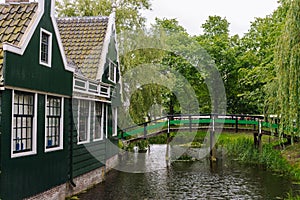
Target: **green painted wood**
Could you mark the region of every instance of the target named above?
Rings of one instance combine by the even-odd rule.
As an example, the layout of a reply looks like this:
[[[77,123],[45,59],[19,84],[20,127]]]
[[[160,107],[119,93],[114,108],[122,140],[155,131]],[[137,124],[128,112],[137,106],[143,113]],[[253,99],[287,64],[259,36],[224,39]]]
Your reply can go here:
[[[249,125],[258,125],[258,121],[252,120],[238,120],[238,124]]]
[[[191,123],[194,124],[207,124],[212,123],[212,119],[195,119],[189,120],[183,119],[185,120],[170,120],[170,125],[187,125]],[[137,135],[139,134],[143,134],[144,130],[144,127],[142,127],[138,126],[137,128],[130,131],[124,132],[123,135],[124,137]],[[161,128],[167,125],[167,122],[162,122],[152,125],[148,125],[146,129],[149,131],[154,130],[158,128]],[[231,125],[236,123],[236,120],[234,119],[215,119],[215,123],[224,123],[224,125],[229,124]],[[252,120],[238,120],[238,124],[243,125],[258,125],[258,121]],[[271,124],[266,122],[262,122],[262,127],[265,127],[278,128],[278,125],[276,124]],[[121,134],[117,137],[121,138]]]
[[[45,115],[45,95],[38,94],[37,123],[37,154],[29,156],[15,158],[11,158],[11,123],[12,115],[11,111],[12,93],[11,89],[2,91],[2,112],[4,117],[1,121],[1,128],[0,143],[1,153],[0,162],[1,166],[0,185],[0,198],[12,200],[31,196],[44,191],[68,181],[69,167],[69,146],[70,120],[70,116],[68,104],[71,99],[65,98],[64,117],[64,149],[62,150],[44,153]],[[19,55],[9,52],[4,52],[4,85],[38,91],[46,92],[61,95],[72,96],[73,73],[65,70],[55,34],[50,17],[50,13],[51,1],[45,1],[45,11],[46,15],[43,16],[28,45],[23,55]],[[39,57],[40,27],[52,32],[52,68],[39,65]]]
[[[38,95],[38,106],[37,115],[43,117],[38,117],[37,138],[37,154],[35,155],[13,158],[10,157],[11,125],[11,121],[12,113],[11,115],[12,90],[5,90],[3,93],[2,101],[4,109],[2,114],[6,116],[1,122],[2,127],[1,142],[0,146],[1,150],[1,198],[6,199],[19,199],[39,193],[57,185],[65,183],[68,179],[68,171],[69,167],[68,156],[68,144],[69,118],[64,118],[64,142],[64,149],[62,150],[51,152],[44,152],[44,144],[45,118],[44,120],[45,112],[45,95]],[[71,99],[65,99],[66,103],[64,110],[64,116],[68,116],[68,102]]]
[[[97,169],[103,166],[103,163],[102,165],[98,163],[92,163],[91,165],[84,167],[82,167],[78,169],[74,170],[74,177],[77,177],[88,172],[93,171],[90,169]]]
[[[65,70],[64,67],[60,51],[58,45],[57,39],[54,33],[54,29],[52,26],[52,22],[49,16],[43,16],[37,28],[34,33],[32,38],[27,47],[23,55],[19,55],[9,52],[5,52],[4,75],[4,85],[11,86],[36,90],[47,92],[56,93],[71,96],[72,94],[73,74],[70,72]],[[50,68],[39,64],[40,35],[40,28],[43,28],[48,31],[52,33],[52,67]],[[46,14],[49,10],[48,7],[51,1],[45,1]]]
[[[266,122],[262,122],[262,127],[271,128],[276,129],[274,128],[278,128],[278,125],[276,124]]]
[[[103,140],[95,142],[90,141],[89,143],[83,144],[77,144],[77,135],[76,126],[74,126],[74,130],[72,139],[73,145],[72,172],[75,178],[76,177],[82,175],[96,169],[105,165],[106,159],[112,156],[113,155],[115,155],[119,152],[113,151],[108,151],[110,148],[107,146],[111,143],[109,139],[104,138]],[[108,127],[111,127],[112,122],[111,121],[111,112],[109,107],[108,120]],[[74,120],[75,119],[77,119],[77,115],[76,108],[73,113]],[[73,101],[73,107],[77,108],[78,103],[75,99],[75,101]],[[108,130],[108,137],[111,137],[112,133],[112,130]],[[107,127],[103,127],[104,129]],[[92,135],[89,136],[92,137]]]

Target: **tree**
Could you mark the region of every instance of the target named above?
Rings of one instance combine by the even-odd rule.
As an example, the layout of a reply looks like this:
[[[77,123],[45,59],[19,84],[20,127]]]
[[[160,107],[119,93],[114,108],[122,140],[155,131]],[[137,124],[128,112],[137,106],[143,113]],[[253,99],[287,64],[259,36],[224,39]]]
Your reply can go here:
[[[239,42],[239,38],[237,35],[230,37],[229,34],[229,23],[226,19],[219,16],[210,16],[202,26],[204,34],[199,36],[196,38],[199,43],[208,53],[212,57],[219,72],[221,76],[225,87],[227,100],[227,107],[228,112],[233,113],[239,112],[238,100],[237,95],[237,91],[238,83],[237,85],[238,76],[238,72],[236,66],[236,46]]]
[[[115,0],[115,3],[111,0],[63,0],[59,1],[56,1],[57,12],[59,17],[82,16],[108,16],[112,12],[113,4],[116,9],[116,25],[118,34],[122,30],[133,30],[144,26],[145,18],[141,16],[140,10],[145,9],[150,9],[151,5],[149,0]]]
[[[300,133],[300,104],[299,106],[300,98],[299,90],[300,86],[300,33],[300,0],[293,0],[290,4],[287,14],[285,24],[281,34],[277,48],[275,60],[276,67],[276,71],[278,78],[278,98],[279,104],[278,109],[278,113],[280,117],[280,130],[292,136],[292,138]]]

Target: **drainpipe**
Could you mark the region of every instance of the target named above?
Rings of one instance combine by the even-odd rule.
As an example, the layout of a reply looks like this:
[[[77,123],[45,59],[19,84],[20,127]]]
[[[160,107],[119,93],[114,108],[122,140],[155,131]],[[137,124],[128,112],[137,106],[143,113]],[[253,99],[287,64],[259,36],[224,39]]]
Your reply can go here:
[[[76,187],[76,185],[73,180],[73,139],[74,129],[73,122],[74,124],[73,119],[73,106],[72,102],[73,100],[74,99],[70,98],[70,104],[69,102],[70,107],[69,109],[70,115],[69,113],[70,119],[70,149],[69,154],[70,158],[69,169],[70,169],[69,174],[69,180],[70,184],[74,187]]]

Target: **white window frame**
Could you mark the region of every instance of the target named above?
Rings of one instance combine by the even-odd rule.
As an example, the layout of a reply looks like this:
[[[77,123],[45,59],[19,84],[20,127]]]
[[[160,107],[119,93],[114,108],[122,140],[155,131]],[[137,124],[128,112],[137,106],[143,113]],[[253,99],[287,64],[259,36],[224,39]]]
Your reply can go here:
[[[51,67],[52,59],[52,33],[42,28],[40,30],[40,40],[39,57],[39,64],[42,65],[46,66],[47,67]],[[42,37],[43,33],[48,35],[49,36],[48,53],[48,61],[47,63],[43,61],[42,61],[41,57],[42,41]]]
[[[117,122],[118,112],[117,108],[112,107],[112,121],[113,119],[112,123],[113,127],[112,128],[112,136],[117,136]]]
[[[94,105],[94,120],[93,139],[94,142],[103,140],[103,103],[99,102],[95,102]],[[100,103],[101,115],[100,130],[100,134],[101,134],[100,138],[95,138],[96,130],[96,118],[97,120],[96,113],[96,104],[99,103]]]
[[[13,152],[13,142],[14,124],[14,102],[15,90],[12,90],[12,109],[11,128],[11,158],[33,155],[37,154],[37,104],[37,93],[32,93],[34,96],[34,112],[32,128],[32,149],[31,151],[16,153]],[[19,90],[18,90],[18,92],[24,92]]]
[[[109,67],[108,73],[109,73],[108,77],[110,78],[108,79],[114,83],[116,83],[116,81],[117,73],[116,75],[117,70],[117,66],[112,60],[108,59],[109,64],[108,68]],[[109,76],[111,75],[111,71],[112,67],[114,71],[114,77]]]
[[[65,102],[63,97],[56,97],[61,99],[61,108],[60,126],[60,130],[59,143],[58,147],[47,148],[47,103],[48,95],[45,95],[45,132],[44,137],[45,135],[45,140],[44,151],[46,152],[50,152],[54,151],[63,150],[63,146],[64,140],[63,142],[64,136],[63,124],[64,120],[64,104]],[[49,95],[51,97],[55,97],[57,96]]]
[[[86,100],[78,99],[78,110],[77,127],[77,144],[85,144],[90,142],[90,118],[91,106],[91,102],[88,100]],[[84,101],[87,101],[88,103],[88,110],[89,108],[88,115],[88,122],[87,126],[88,126],[87,128],[88,132],[87,133],[86,132],[87,136],[85,141],[81,141],[79,140],[80,132],[80,103]]]
[[[108,107],[105,103],[104,107],[105,111],[105,135],[107,139],[108,137]]]

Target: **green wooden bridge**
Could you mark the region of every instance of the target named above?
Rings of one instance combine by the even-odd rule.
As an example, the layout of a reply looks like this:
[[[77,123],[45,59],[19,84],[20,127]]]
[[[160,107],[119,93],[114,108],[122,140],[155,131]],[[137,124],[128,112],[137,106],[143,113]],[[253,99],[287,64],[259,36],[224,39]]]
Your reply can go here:
[[[219,131],[220,129],[232,132],[253,132],[253,133],[261,136],[263,134],[269,135],[271,134],[278,135],[278,128],[277,119],[270,118],[266,120],[264,116],[260,115],[251,115],[239,114],[231,115],[209,114],[200,114],[194,115],[189,114],[185,115],[172,115],[166,116],[159,118],[126,128],[119,131],[118,137],[124,141],[128,143],[135,141],[152,137],[162,134],[168,134],[169,137],[170,132],[187,131],[191,132],[201,130],[209,130],[212,132]]]

